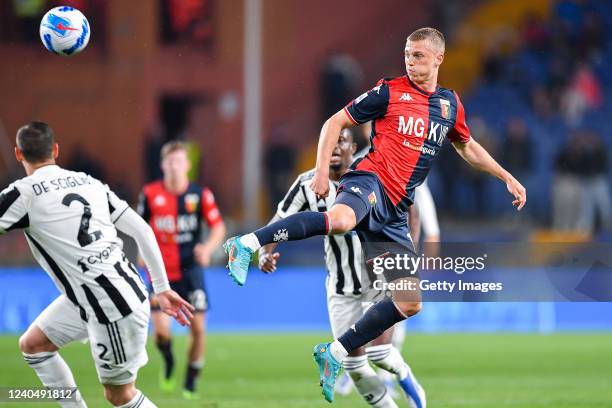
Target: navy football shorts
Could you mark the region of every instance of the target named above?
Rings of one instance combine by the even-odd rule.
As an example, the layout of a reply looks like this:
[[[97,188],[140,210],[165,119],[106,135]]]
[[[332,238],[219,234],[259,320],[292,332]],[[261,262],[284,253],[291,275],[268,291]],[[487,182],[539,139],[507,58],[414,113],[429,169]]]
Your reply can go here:
[[[375,262],[387,257],[416,257],[414,246],[411,237],[407,217],[407,213],[397,208],[388,197],[381,182],[374,173],[356,170],[348,172],[341,177],[335,204],[341,203],[349,206],[355,211],[357,222],[356,231],[362,244],[366,260],[370,265]],[[403,267],[407,263],[401,262],[387,262],[384,269],[384,277],[388,282],[407,277],[418,277],[418,271]]]

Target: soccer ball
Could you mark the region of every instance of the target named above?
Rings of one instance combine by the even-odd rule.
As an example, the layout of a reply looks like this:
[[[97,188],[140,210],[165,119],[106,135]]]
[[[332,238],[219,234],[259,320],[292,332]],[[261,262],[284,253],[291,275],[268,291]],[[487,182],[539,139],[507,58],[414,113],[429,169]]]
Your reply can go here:
[[[50,51],[58,55],[67,56],[75,55],[83,50],[88,44],[91,30],[88,22],[85,16],[78,10],[72,7],[66,6],[61,6],[49,10],[43,17],[40,24],[40,36],[44,46]]]

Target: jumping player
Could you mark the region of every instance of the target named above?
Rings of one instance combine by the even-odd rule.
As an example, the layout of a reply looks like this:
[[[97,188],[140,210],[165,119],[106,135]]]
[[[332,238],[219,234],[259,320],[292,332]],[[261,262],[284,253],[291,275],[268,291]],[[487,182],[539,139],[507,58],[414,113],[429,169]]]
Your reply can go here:
[[[149,226],[105,185],[88,175],[63,169],[55,164],[59,151],[52,129],[43,122],[31,122],[17,131],[15,154],[28,176],[13,183],[0,194],[0,234],[15,229],[22,229],[35,258],[52,279],[61,293],[35,320],[18,341],[25,360],[36,373],[45,387],[75,390],[71,397],[65,390],[65,397],[57,400],[62,407],[86,407],[70,369],[57,351],[72,341],[89,339],[93,359],[106,398],[113,406],[126,408],[155,407],[135,386],[137,372],[147,361],[146,343],[150,313],[146,288],[139,274],[123,253],[122,242],[117,236],[117,230],[121,230],[135,239],[150,271],[154,289],[162,310],[184,324],[189,324],[193,308],[170,288],[159,249]]]
[[[408,36],[404,51],[404,58],[407,76],[379,80],[375,87],[357,98],[326,121],[321,130],[315,172],[310,187],[317,196],[326,197],[329,192],[329,162],[341,129],[372,120],[373,134],[371,151],[341,178],[337,196],[333,207],[328,212],[301,212],[266,226],[250,234],[229,239],[226,245],[229,261],[230,276],[240,285],[244,285],[252,255],[263,245],[280,240],[298,240],[317,235],[344,233],[356,229],[368,260],[388,255],[394,258],[415,254],[409,235],[405,212],[414,200],[414,188],[423,182],[445,139],[449,139],[460,156],[471,165],[500,179],[514,197],[513,203],[519,211],[526,203],[526,190],[513,176],[499,165],[478,142],[471,138],[465,119],[465,111],[456,92],[439,86],[437,82],[439,68],[444,58],[445,38],[438,30],[429,27],[416,30]],[[376,338],[388,328],[421,311],[420,293],[393,290],[391,297],[372,305],[357,323],[332,343],[323,343],[315,346],[314,352],[325,399],[332,402],[335,381],[341,368],[341,363],[350,352]],[[384,272],[387,282],[398,281],[403,288],[418,284],[414,271],[406,270],[398,263]]]
[[[328,274],[326,287],[328,312],[333,335],[338,337],[360,318],[371,302],[367,294],[367,273],[360,243],[355,233],[325,236],[325,257]],[[412,401],[415,407],[421,408],[426,406],[425,393],[398,350],[391,346],[392,328],[373,341],[368,348],[360,347],[353,351],[343,362],[343,366],[353,382],[357,390],[367,403],[376,408],[397,408],[396,404],[368,361],[396,376],[408,399]],[[330,194],[324,199],[318,199],[308,187],[315,171],[309,171],[299,175],[284,198],[278,205],[277,211],[271,222],[279,220],[301,211],[326,211],[334,202],[339,179],[348,169],[353,160],[356,145],[353,141],[352,129],[346,128],[341,132],[337,145],[332,153],[330,165]],[[271,243],[259,249],[259,266],[262,271],[270,273],[275,272],[280,253],[274,251],[277,243]],[[415,207],[410,207],[410,223],[418,225],[418,218],[414,212]]]
[[[196,389],[196,380],[204,363],[205,341],[205,315],[208,305],[208,300],[201,268],[210,265],[211,254],[222,244],[226,230],[212,192],[189,181],[188,174],[191,166],[188,158],[186,145],[179,141],[170,141],[161,148],[161,166],[164,179],[146,185],[141,193],[138,211],[145,220],[150,223],[161,250],[171,287],[195,306],[195,312],[190,327],[190,344],[187,353],[187,367],[184,384],[183,396],[188,399],[197,398]],[[174,356],[172,352],[170,322],[168,318],[160,312],[156,297],[152,296],[152,317],[154,328],[155,342],[164,360],[164,367],[160,375],[160,388],[164,391],[172,391],[175,386]],[[210,230],[206,242],[200,242],[204,223]]]

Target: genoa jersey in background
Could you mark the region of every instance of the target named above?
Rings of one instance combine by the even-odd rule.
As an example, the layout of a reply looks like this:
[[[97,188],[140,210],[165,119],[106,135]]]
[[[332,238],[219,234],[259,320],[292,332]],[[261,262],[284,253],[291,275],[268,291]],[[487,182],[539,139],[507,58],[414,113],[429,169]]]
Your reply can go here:
[[[200,243],[203,221],[211,228],[223,222],[212,192],[207,188],[202,188],[191,182],[184,194],[176,195],[166,191],[162,181],[156,181],[145,186],[140,195],[138,210],[140,214],[151,226],[154,232],[163,257],[169,281],[173,282],[181,280],[186,272],[196,265],[193,251],[196,244]]]
[[[355,162],[352,167],[357,170],[369,171],[377,175],[384,187],[386,193],[396,207],[405,210],[412,204],[414,197],[414,189],[424,181],[435,158],[439,153],[445,139],[455,142],[467,143],[470,139],[470,133],[465,121],[465,111],[456,92],[438,86],[435,92],[428,92],[420,88],[406,76],[380,80],[376,87],[360,96],[345,107],[345,111],[355,124],[361,124],[372,120],[371,149],[365,157]]]

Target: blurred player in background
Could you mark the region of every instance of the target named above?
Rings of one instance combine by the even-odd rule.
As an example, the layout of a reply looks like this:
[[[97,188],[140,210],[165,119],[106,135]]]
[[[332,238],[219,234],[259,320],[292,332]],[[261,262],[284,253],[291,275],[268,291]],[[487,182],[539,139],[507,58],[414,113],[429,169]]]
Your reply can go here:
[[[26,238],[35,258],[52,279],[61,293],[36,319],[18,341],[23,357],[47,388],[75,389],[75,398],[57,400],[62,407],[87,407],[78,391],[70,368],[58,353],[59,349],[72,341],[88,339],[98,376],[105,389],[105,397],[113,406],[127,408],[156,406],[134,387],[138,369],[147,363],[146,343],[150,313],[146,287],[136,269],[124,255],[122,242],[117,236],[117,229],[134,238],[150,271],[153,287],[162,310],[184,324],[189,324],[192,307],[170,288],[160,252],[151,229],[124,201],[120,199],[104,184],[88,175],[63,169],[55,164],[59,151],[52,129],[43,122],[31,122],[17,131],[15,152],[17,160],[22,164],[28,176],[13,183],[0,194],[0,234],[15,229],[24,229]]]
[[[438,85],[438,72],[444,58],[445,38],[438,30],[427,27],[416,30],[408,36],[404,51],[404,59],[407,75],[380,80],[375,87],[357,98],[326,121],[322,128],[318,147],[316,167],[310,187],[317,196],[326,197],[329,193],[329,166],[341,129],[373,120],[373,147],[367,155],[352,166],[353,170],[342,176],[334,204],[328,212],[301,212],[242,236],[230,239],[226,244],[231,278],[240,285],[245,284],[252,255],[263,245],[282,240],[299,240],[318,235],[344,233],[356,229],[368,260],[390,255],[397,259],[416,255],[406,220],[406,211],[414,201],[414,189],[424,181],[445,139],[449,139],[460,156],[471,165],[500,179],[514,198],[512,203],[520,210],[526,203],[526,190],[511,174],[500,166],[479,143],[472,139],[465,118],[465,111],[456,92]],[[418,287],[418,277],[413,270],[392,262],[384,271],[386,282],[400,282],[399,289],[392,290],[392,296],[371,306],[360,320],[334,342],[315,345],[314,354],[325,399],[332,402],[336,379],[348,354],[371,341],[398,322],[418,313],[422,307],[419,291],[404,290],[409,284]]]
[[[225,236],[226,230],[212,192],[189,181],[188,175],[191,165],[187,155],[187,147],[182,141],[170,141],[161,148],[161,166],[163,174],[163,180],[152,182],[144,187],[140,196],[138,211],[145,220],[150,223],[161,250],[171,287],[182,296],[189,300],[195,308],[194,317],[191,322],[190,343],[187,353],[188,364],[184,384],[184,398],[196,398],[196,381],[204,363],[205,341],[205,314],[208,307],[208,300],[201,267],[209,266],[212,254],[221,244]],[[153,295],[151,300],[155,342],[164,360],[164,368],[160,374],[160,387],[166,392],[172,391],[176,385],[173,354],[171,344],[170,320],[160,312],[157,300]],[[210,230],[208,237],[204,242],[200,242],[205,223]]]
[[[326,285],[328,312],[333,335],[339,336],[358,320],[372,303],[366,295],[368,280],[366,267],[360,243],[356,233],[351,232],[344,234],[325,236],[325,256],[328,274]],[[413,401],[415,407],[425,407],[425,393],[398,350],[391,346],[392,328],[373,341],[368,348],[360,347],[355,350],[343,361],[343,365],[359,393],[369,405],[379,408],[396,408],[397,406],[384,385],[368,362],[368,358],[377,366],[396,376],[408,399]],[[330,166],[329,195],[325,198],[317,198],[308,186],[314,174],[314,170],[303,173],[299,176],[278,206],[277,212],[270,222],[274,222],[301,211],[325,211],[333,205],[340,177],[349,170],[356,147],[353,135],[353,129],[343,129],[331,157]],[[273,251],[278,244],[272,243],[259,248],[259,268],[266,273],[275,272],[280,253]],[[418,215],[414,206],[409,210],[410,222],[416,232],[419,228]]]

